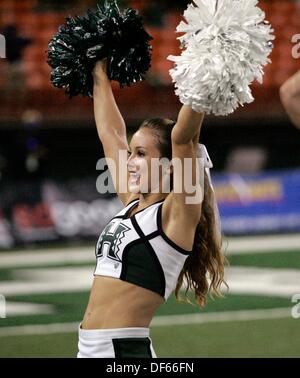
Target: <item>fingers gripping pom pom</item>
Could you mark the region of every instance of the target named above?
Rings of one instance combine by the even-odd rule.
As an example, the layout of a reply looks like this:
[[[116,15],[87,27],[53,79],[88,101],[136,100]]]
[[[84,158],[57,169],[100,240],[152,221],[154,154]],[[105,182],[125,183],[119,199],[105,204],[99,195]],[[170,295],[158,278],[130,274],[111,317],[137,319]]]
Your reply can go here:
[[[191,106],[195,111],[218,115],[227,115],[231,113],[239,106],[254,101],[249,85],[255,80],[262,84],[263,72],[263,66],[271,62],[268,57],[274,47],[271,41],[275,38],[272,34],[273,30],[270,24],[265,20],[265,13],[257,6],[258,0],[193,0],[197,6],[190,4],[184,14],[186,22],[182,21],[175,30],[186,34],[178,38],[181,42],[181,46],[185,48],[180,56],[171,56],[167,58],[175,63],[174,68],[169,71],[175,85],[175,92],[183,104]]]
[[[65,88],[70,97],[80,95],[92,97],[93,89],[93,82],[92,71],[97,61],[107,58],[107,71],[109,79],[118,81],[121,88],[144,79],[143,75],[149,69],[151,61],[151,52],[152,48],[149,42],[153,38],[144,30],[142,19],[136,10],[129,8],[122,13],[117,6],[116,0],[105,1],[104,5],[98,5],[95,11],[88,10],[85,16],[67,17],[65,25],[60,26],[58,33],[53,37],[49,44],[48,57],[48,62],[52,69],[51,80],[54,86],[60,88]]]

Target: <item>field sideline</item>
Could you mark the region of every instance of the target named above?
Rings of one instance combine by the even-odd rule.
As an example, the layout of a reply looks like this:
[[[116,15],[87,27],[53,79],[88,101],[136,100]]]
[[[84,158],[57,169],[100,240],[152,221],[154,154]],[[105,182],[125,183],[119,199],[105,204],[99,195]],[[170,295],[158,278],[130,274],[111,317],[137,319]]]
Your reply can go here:
[[[151,335],[158,357],[300,357],[298,342],[300,338],[300,318],[296,319],[291,316],[292,307],[296,304],[291,301],[293,295],[300,292],[300,235],[286,235],[251,238],[240,238],[228,239],[226,252],[230,265],[226,270],[226,277],[231,289],[224,299],[209,300],[207,307],[203,310],[193,306],[176,302],[174,296],[159,309],[150,326]],[[92,279],[95,258],[93,245],[84,247],[57,248],[32,251],[0,253],[0,293],[6,296],[7,317],[0,320],[0,357],[75,357],[77,349],[77,329],[85,308]]]

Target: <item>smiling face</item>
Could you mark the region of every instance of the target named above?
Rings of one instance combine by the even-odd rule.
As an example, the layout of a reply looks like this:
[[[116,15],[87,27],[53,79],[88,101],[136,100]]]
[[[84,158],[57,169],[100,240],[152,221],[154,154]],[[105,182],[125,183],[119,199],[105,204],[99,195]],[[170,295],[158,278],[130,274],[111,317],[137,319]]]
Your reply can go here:
[[[140,128],[133,136],[130,143],[130,150],[128,154],[127,167],[130,173],[129,180],[129,191],[133,193],[140,193],[161,192],[162,174],[161,169],[158,174],[154,174],[154,170],[151,170],[151,159],[153,164],[154,159],[158,160],[161,156],[161,154],[158,148],[158,137],[150,130],[146,128]]]

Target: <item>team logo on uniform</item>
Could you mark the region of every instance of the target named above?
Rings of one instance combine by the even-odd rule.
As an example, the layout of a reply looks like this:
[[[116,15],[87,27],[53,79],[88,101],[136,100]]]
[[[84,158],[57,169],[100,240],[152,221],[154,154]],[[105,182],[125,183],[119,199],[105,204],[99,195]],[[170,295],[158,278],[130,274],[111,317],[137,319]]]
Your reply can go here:
[[[109,223],[105,228],[101,234],[97,243],[96,254],[97,258],[106,257],[118,262],[122,261],[118,255],[120,249],[119,247],[125,234],[131,229],[116,219]]]

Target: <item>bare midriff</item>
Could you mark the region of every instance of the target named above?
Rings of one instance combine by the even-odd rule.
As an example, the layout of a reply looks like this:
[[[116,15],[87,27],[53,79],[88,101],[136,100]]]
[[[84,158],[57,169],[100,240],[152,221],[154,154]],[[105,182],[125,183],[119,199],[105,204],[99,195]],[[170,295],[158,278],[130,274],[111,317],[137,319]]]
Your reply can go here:
[[[130,283],[115,278],[103,276],[95,276],[91,291],[88,305],[81,325],[81,329],[105,329],[116,328],[139,327],[146,327],[148,328],[156,310],[164,301],[163,297],[156,293]]]

